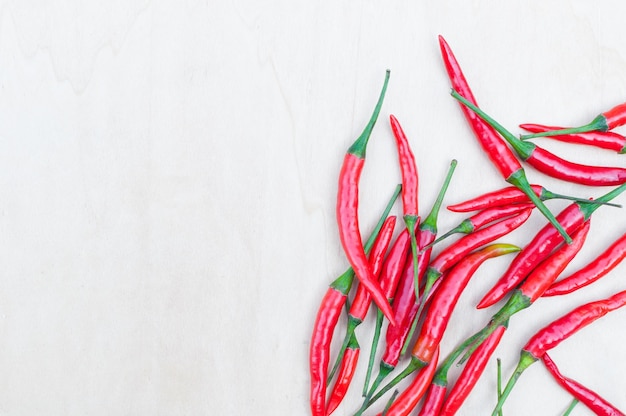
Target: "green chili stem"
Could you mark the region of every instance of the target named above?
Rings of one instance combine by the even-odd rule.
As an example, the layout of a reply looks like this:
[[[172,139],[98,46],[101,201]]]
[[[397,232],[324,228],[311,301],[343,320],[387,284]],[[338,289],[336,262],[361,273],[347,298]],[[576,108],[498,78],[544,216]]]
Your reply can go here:
[[[566,410],[563,416],[569,416],[570,414],[579,402],[579,400],[577,399],[573,399],[569,406]]]
[[[377,347],[378,345],[384,316],[382,312],[378,308],[377,313],[376,325],[371,347],[366,376],[363,388],[362,396],[365,397],[367,393],[372,372],[375,361]]]

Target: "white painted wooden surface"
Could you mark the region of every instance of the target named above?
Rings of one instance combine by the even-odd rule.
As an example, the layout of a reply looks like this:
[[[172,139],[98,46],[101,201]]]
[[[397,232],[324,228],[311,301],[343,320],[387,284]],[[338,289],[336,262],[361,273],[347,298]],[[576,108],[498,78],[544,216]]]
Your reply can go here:
[[[387,98],[369,147],[361,188],[363,228],[373,223],[399,178],[394,145],[386,119],[391,112],[399,118],[411,140],[420,170],[421,208],[427,213],[452,157],[460,162],[446,201],[453,202],[505,185],[478,146],[449,92],[449,84],[439,56],[437,34],[444,35],[454,50],[482,107],[513,131],[521,121],[579,125],[626,97],[626,50],[623,2],[533,1],[345,2],[143,1],[86,2],[0,1],[0,415],[304,415],[308,413],[308,345],[315,312],[328,283],[346,268],[333,219],[336,181],[343,153],[368,120],[387,67],[393,70]],[[626,391],[623,380],[624,310],[603,319],[554,351],[553,357],[567,374],[598,390],[615,404],[626,410]],[[515,318],[496,355],[503,358],[505,378],[510,374],[526,337],[573,306],[624,289],[624,265],[602,281],[569,298],[544,300]],[[538,364],[527,371],[504,408],[507,415],[561,415],[570,399]],[[484,265],[466,292],[443,345],[445,350],[483,325],[493,311],[474,312],[473,305],[507,265],[507,258]],[[604,208],[594,218],[589,243],[570,270],[585,263],[626,230],[625,211]],[[495,397],[495,360],[460,413],[466,415],[489,414]],[[624,156],[544,141],[546,147],[579,162],[624,165]],[[530,178],[557,192],[597,197],[606,190],[563,184],[529,169]],[[535,213],[527,225],[505,241],[524,245],[545,222]],[[336,414],[349,416],[361,403],[357,387]],[[465,217],[442,211],[439,229],[447,229]],[[366,357],[371,326],[365,323],[359,332]],[[548,204],[556,212],[567,204],[556,201]],[[591,414],[581,404],[573,415]]]

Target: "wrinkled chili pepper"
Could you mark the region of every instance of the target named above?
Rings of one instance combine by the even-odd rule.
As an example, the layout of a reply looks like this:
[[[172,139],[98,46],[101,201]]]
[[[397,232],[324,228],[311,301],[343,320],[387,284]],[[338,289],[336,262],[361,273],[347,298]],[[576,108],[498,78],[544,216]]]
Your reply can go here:
[[[404,345],[410,331],[411,323],[415,318],[418,308],[425,300],[423,295],[421,302],[416,302],[414,284],[411,272],[405,266],[405,272],[399,283],[393,305],[394,316],[398,325],[387,327],[386,338],[386,347],[381,359],[379,367],[381,372],[388,374],[394,369],[398,362]],[[445,178],[430,212],[424,221],[420,223],[418,235],[420,247],[424,247],[431,243],[436,238],[438,216],[446,193],[457,165],[457,160],[452,160]],[[373,342],[363,395],[366,396],[373,365],[377,342],[376,337]],[[419,267],[421,277],[430,261],[431,249],[420,250]],[[407,262],[407,267],[412,267],[412,263]]]
[[[354,272],[352,268],[348,268],[344,273],[331,283],[320,305],[313,328],[312,338],[310,345],[310,374],[311,378],[310,403],[313,416],[325,416],[326,385],[331,343],[333,333],[353,282],[354,278]],[[380,219],[366,243],[364,248],[365,252],[369,252],[375,241],[386,219],[401,191],[401,187],[399,184],[388,203]]]
[[[437,366],[439,355],[439,350],[438,348],[429,364],[415,377],[411,383],[394,401],[387,411],[386,416],[408,416],[417,405],[426,391],[434,376]]]
[[[411,247],[413,262],[413,275],[416,298],[420,296],[417,292],[419,285],[418,254],[417,242],[415,232],[418,219],[418,174],[415,159],[408,140],[399,122],[395,116],[391,115],[390,122],[397,146],[403,187],[402,195],[403,209],[403,216],[405,223],[410,235]]]
[[[466,201],[456,204],[447,206],[447,209],[454,212],[467,212],[476,211],[489,208],[530,202],[527,196],[517,188],[513,187],[508,187],[486,193]],[[581,202],[588,202],[588,199],[571,197],[554,193],[539,185],[530,185],[539,198],[543,200],[556,199],[563,199]],[[621,205],[605,202],[600,204],[621,207]]]
[[[610,312],[626,305],[626,291],[622,291],[606,299],[592,302],[579,306],[546,326],[531,337],[523,348],[520,355],[520,359],[517,366],[509,380],[495,409],[492,416],[497,415],[497,410],[501,409],[506,399],[512,390],[515,384],[525,369],[544,356],[546,352],[554,348],[575,333]]]
[[[357,326],[363,322],[371,303],[371,298],[362,285],[358,285],[357,290],[349,309],[348,316],[348,323],[345,337],[336,360],[328,376],[327,385],[331,381],[339,365],[343,358],[344,351],[348,346]],[[369,255],[369,260],[374,277],[378,279],[382,269],[384,257],[392,238],[396,220],[396,216],[389,216],[385,221]],[[383,284],[383,278],[380,279],[381,289]],[[398,240],[399,242],[402,238],[402,234]]]
[[[590,131],[590,132],[552,136],[553,139],[568,143],[583,144],[617,152],[621,154],[626,153],[626,136],[613,132]],[[527,123],[519,126],[532,133],[546,132],[553,130],[559,130],[563,129],[562,127],[548,126]],[[528,138],[522,135],[521,139],[525,140]]]
[[[498,132],[509,144],[523,160],[539,171],[554,178],[589,186],[610,186],[623,184],[626,180],[626,169],[619,167],[593,166],[580,164],[568,161],[530,142],[520,140],[486,113],[453,90],[450,94],[477,114]]]
[[[455,414],[464,402],[471,392],[482,374],[488,362],[496,348],[498,346],[507,327],[506,323],[497,328],[471,355],[446,398],[439,415],[444,416],[451,416]]]
[[[600,114],[589,123],[579,127],[560,129],[542,132],[523,136],[524,139],[528,139],[538,137],[556,136],[559,135],[581,133],[593,131],[598,131],[605,132],[626,124],[626,103],[622,103],[614,107],[607,111]]]
[[[450,317],[461,294],[472,276],[481,264],[488,259],[519,251],[519,247],[508,244],[493,244],[467,256],[451,269],[443,279],[439,289],[434,293],[430,307],[413,348],[410,364],[378,393],[374,398],[368,400],[379,385],[374,382],[364,404],[365,408],[375,401],[407,376],[415,371],[419,370],[429,364],[435,351],[438,347],[445,331]]]
[[[372,272],[366,255],[363,249],[358,219],[358,185],[361,173],[365,160],[365,152],[368,141],[382,106],[389,78],[391,72],[387,70],[383,87],[373,113],[363,132],[351,146],[346,153],[339,177],[337,200],[337,217],[340,239],[347,258],[360,282],[371,295],[373,300],[387,318],[391,324],[395,324],[391,308]]]
[[[473,130],[476,137],[490,159],[498,169],[505,180],[525,193],[547,219],[559,232],[567,242],[571,242],[571,238],[557,221],[554,216],[533,191],[527,179],[525,172],[520,163],[493,128],[465,106],[460,106]],[[453,88],[473,104],[477,103],[459,65],[450,48],[442,36],[439,36],[440,48],[446,69]]]
[[[351,383],[358,361],[360,347],[355,335],[353,333],[348,344],[344,351],[336,382],[333,387],[330,398],[326,407],[326,416],[332,414],[343,400]]]
[[[549,355],[545,352],[541,358],[546,367],[558,383],[573,396],[582,403],[599,416],[623,416],[625,414],[595,392],[576,381],[563,375]]]
[[[562,238],[549,226],[545,226],[537,233],[533,239],[514,259],[507,270],[498,281],[487,293],[478,304],[476,308],[483,308],[493,305],[505,296],[508,292],[519,284],[528,274],[536,264],[544,259],[556,246],[562,242]],[[569,233],[573,232],[589,219],[591,215],[599,206],[598,202],[607,202],[617,196],[625,190],[626,186],[622,185],[594,201],[574,202],[559,213],[557,217]]]
[[[469,234],[479,229],[488,224],[517,214],[524,210],[534,208],[534,205],[530,203],[511,204],[510,205],[498,206],[487,208],[464,220],[458,225],[435,240],[430,246],[434,245],[454,234],[458,233]]]
[[[533,269],[533,270],[519,287],[515,289],[505,304],[492,318],[488,325],[478,332],[479,336],[477,342],[472,345],[466,352],[461,361],[464,362],[480,344],[488,336],[512,316],[522,310],[526,309],[534,303],[567,266],[583,246],[590,228],[590,221],[588,221],[573,234],[573,242],[569,245],[563,244],[558,248],[547,258]]]
[[[626,234],[624,234],[612,244],[602,253],[596,258],[579,270],[568,276],[553,283],[543,295],[544,297],[561,295],[570,293],[594,282],[611,271],[614,268],[626,257]]]

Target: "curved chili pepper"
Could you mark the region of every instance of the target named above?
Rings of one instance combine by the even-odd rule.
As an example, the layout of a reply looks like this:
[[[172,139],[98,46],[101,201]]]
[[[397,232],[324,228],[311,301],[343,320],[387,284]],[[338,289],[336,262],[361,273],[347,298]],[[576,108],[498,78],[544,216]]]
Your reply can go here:
[[[499,344],[506,329],[506,325],[502,325],[495,330],[474,352],[468,360],[446,399],[439,415],[444,416],[451,416],[455,414],[464,402],[471,392],[484,370],[488,361]]]
[[[463,237],[450,245],[440,252],[436,258],[431,262],[426,272],[424,294],[428,295],[434,282],[447,270],[472,251],[509,233],[522,225],[531,215],[533,209],[526,209],[514,217],[496,223]]]
[[[549,226],[545,226],[537,233],[533,239],[512,262],[507,270],[494,286],[490,289],[476,307],[480,309],[493,305],[504,297],[507,293],[521,282],[538,262],[542,261],[554,248],[562,242],[562,238]],[[569,234],[573,232],[589,219],[591,215],[600,205],[595,203],[608,202],[626,189],[626,185],[622,185],[594,201],[576,202],[571,204],[559,213],[557,217]]]
[[[454,212],[465,212],[476,211],[489,208],[514,204],[525,203],[531,202],[524,193],[515,187],[507,187],[495,191],[486,193],[466,201],[453,205],[447,206],[447,209]],[[530,185],[537,196],[543,201],[551,199],[562,199],[580,202],[588,202],[588,199],[567,196],[554,193],[539,185]],[[605,202],[601,204],[621,207],[621,205]]]
[[[521,250],[517,247],[509,244],[493,244],[467,256],[451,269],[443,280],[439,288],[434,294],[431,304],[413,349],[410,363],[403,371],[384,387],[380,391],[375,397],[370,400],[366,396],[367,407],[411,373],[424,367],[429,364],[435,351],[439,345],[441,339],[447,327],[448,321],[461,294],[471,277],[481,264],[488,259]],[[369,397],[378,386],[375,382],[370,390]]]
[[[525,172],[520,163],[493,128],[483,121],[475,112],[470,111],[466,106],[461,106],[462,110],[471,126],[479,142],[491,160],[498,169],[505,180],[525,193],[548,220],[559,232],[568,243],[572,240],[550,211],[537,196],[533,191],[527,179]],[[443,37],[439,36],[440,47],[446,69],[454,90],[464,96],[463,100],[471,105],[477,103],[456,59]]]
[[[415,234],[416,226],[418,222],[418,174],[415,159],[410,147],[409,142],[399,122],[395,116],[391,115],[390,120],[393,133],[396,140],[399,158],[399,163],[401,172],[403,189],[402,196],[404,220],[410,235],[411,246],[413,262],[413,277],[415,290],[417,291],[419,287],[419,280],[417,242]],[[416,291],[416,297],[420,296]]]
[[[564,142],[587,145],[614,151],[621,154],[626,153],[626,137],[620,134],[613,132],[592,131],[590,132],[551,136],[553,139]],[[521,124],[520,127],[532,133],[546,132],[553,130],[562,130],[562,127],[538,125],[526,123],[528,124]],[[527,136],[522,136],[521,139],[526,140]]]
[[[520,213],[521,211],[534,208],[534,205],[530,203],[511,204],[510,205],[498,206],[487,208],[464,220],[458,225],[438,238],[430,244],[430,246],[434,245],[451,235],[458,233],[469,234],[479,229],[488,224]]]
[[[584,267],[570,275],[552,284],[543,295],[544,297],[561,295],[570,293],[594,282],[611,271],[614,268],[626,257],[626,233],[619,238],[600,255]]]
[[[343,248],[347,258],[361,283],[371,295],[374,301],[393,326],[395,323],[391,308],[372,272],[366,255],[363,249],[358,220],[358,185],[365,158],[366,147],[383,102],[389,78],[390,72],[387,70],[383,87],[377,103],[369,122],[360,136],[351,146],[345,155],[339,178],[337,202],[337,218],[340,237]]]
[[[559,384],[578,400],[584,404],[598,416],[623,416],[625,414],[595,392],[574,380],[563,375],[549,355],[545,352],[541,359],[548,370]]]
[[[343,355],[339,372],[326,408],[326,416],[332,414],[342,401],[346,394],[352,380],[358,361],[360,349],[358,341],[353,333]]]
[[[484,328],[478,332],[478,339],[466,352],[460,362],[463,363],[485,339],[512,316],[518,312],[529,307],[550,285],[567,266],[569,263],[582,248],[590,227],[590,223],[588,220],[584,225],[577,230],[573,235],[574,240],[571,245],[563,244],[541,263],[537,265],[520,286],[513,292],[511,296],[505,304],[492,318],[490,322]]]
[[[418,374],[407,388],[402,392],[388,409],[387,411],[386,416],[408,416],[414,408],[415,408],[427,389],[432,380],[436,370],[439,356],[439,350],[438,348],[433,357],[431,363],[427,366]]]
[[[338,355],[328,377],[327,384],[329,384],[333,377],[343,358],[344,351],[348,346],[354,333],[356,328],[363,322],[371,303],[371,298],[369,294],[362,285],[358,285],[356,293],[350,307],[348,314],[348,321],[346,334]],[[393,236],[396,220],[396,216],[390,216],[385,221],[369,255],[369,260],[373,275],[378,279],[383,267],[383,262],[385,254]],[[382,288],[384,282],[392,276],[381,276],[380,283]],[[397,241],[402,241],[402,233]],[[408,241],[408,232],[404,240]],[[394,247],[399,245],[395,243]]]
[[[592,302],[582,305],[576,308],[544,327],[531,337],[523,348],[520,355],[520,359],[517,366],[507,384],[492,416],[496,415],[497,411],[501,409],[506,399],[512,390],[515,384],[525,369],[544,356],[546,352],[552,349],[581,329],[592,323],[603,316],[612,311],[626,305],[626,291],[622,291],[606,299]]]
[[[626,124],[626,103],[622,103],[614,107],[607,111],[600,114],[589,123],[579,127],[560,129],[542,132],[523,136],[524,139],[528,139],[538,137],[556,136],[559,135],[581,133],[593,131],[598,131],[605,132]]]
[[[352,268],[348,268],[344,273],[331,283],[322,301],[315,320],[310,347],[310,374],[311,378],[310,403],[313,416],[325,416],[326,383],[330,353],[330,345],[333,333],[353,282],[354,278],[354,272]],[[369,252],[375,241],[401,190],[401,186],[397,186],[382,215],[366,243],[364,248],[365,252]]]

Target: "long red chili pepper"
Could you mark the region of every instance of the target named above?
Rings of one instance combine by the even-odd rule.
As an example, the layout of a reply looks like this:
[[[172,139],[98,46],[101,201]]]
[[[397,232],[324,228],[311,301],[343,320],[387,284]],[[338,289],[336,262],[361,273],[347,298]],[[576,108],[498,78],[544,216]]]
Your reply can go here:
[[[372,272],[366,255],[363,249],[358,219],[358,185],[361,173],[365,160],[365,152],[368,141],[383,103],[390,72],[387,70],[383,87],[377,103],[369,122],[363,132],[347,151],[340,173],[339,180],[337,202],[337,217],[340,239],[347,258],[360,282],[371,295],[373,300],[387,318],[391,324],[395,324],[391,308]]]
[[[354,270],[350,268],[334,281],[330,285],[320,305],[313,328],[312,337],[310,345],[310,374],[311,378],[310,403],[313,416],[325,416],[326,385],[330,352],[330,345],[333,333],[353,282],[354,278]],[[398,186],[387,205],[379,221],[365,244],[365,252],[369,252],[397,198],[401,191],[401,186]]]
[[[568,143],[573,143],[587,145],[614,151],[618,153],[626,153],[626,137],[620,134],[613,132],[592,131],[590,132],[551,136],[553,139]],[[532,133],[536,133],[545,132],[553,130],[562,130],[562,127],[538,125],[540,124],[526,124],[521,124],[520,127]],[[526,139],[526,136],[522,136],[522,139]]]
[[[568,243],[572,240],[549,210],[533,191],[528,181],[524,170],[519,162],[495,130],[474,113],[462,105],[462,110],[471,126],[479,142],[491,160],[498,169],[505,180],[521,190],[527,195],[540,211],[559,232]],[[475,105],[476,101],[459,65],[450,48],[443,37],[439,36],[440,47],[446,69],[453,88]]]
[[[587,132],[592,131],[601,131],[605,132],[626,124],[626,103],[622,103],[614,107],[607,111],[600,114],[589,123],[579,127],[560,129],[542,132],[523,136],[525,140],[536,137],[544,137]]]
[[[495,191],[486,193],[466,201],[456,204],[447,206],[447,209],[454,212],[470,212],[490,208],[530,202],[527,196],[517,188],[513,187],[507,187]],[[571,197],[554,193],[539,185],[531,185],[532,189],[541,200],[557,199],[563,199],[581,202],[588,202],[588,200],[581,198]],[[620,205],[605,202],[604,205],[609,205],[621,207]]]
[[[558,383],[579,401],[584,404],[598,416],[623,416],[625,414],[595,392],[576,381],[563,375],[549,355],[545,352],[541,358],[546,367]]]
[[[435,240],[430,246],[434,245],[452,235],[458,233],[468,234],[473,232],[492,222],[518,214],[522,211],[534,208],[534,205],[530,203],[511,204],[510,205],[498,206],[487,208],[464,220],[458,225]]]
[[[451,315],[461,294],[474,273],[482,263],[489,259],[521,250],[517,247],[509,244],[492,244],[466,257],[450,270],[438,289],[434,294],[429,311],[426,315],[421,331],[413,348],[410,364],[378,393],[372,400],[368,399],[378,386],[375,382],[364,404],[365,408],[375,401],[387,391],[393,387],[411,373],[424,367],[429,363],[442,338]]]
[[[439,415],[444,416],[451,416],[455,414],[470,394],[484,370],[488,361],[499,344],[507,328],[506,324],[497,328],[474,352],[468,360],[447,397]]]
[[[562,238],[549,226],[544,226],[512,262],[507,270],[498,281],[487,293],[478,304],[476,308],[484,308],[494,304],[504,297],[507,293],[521,282],[538,262],[542,261],[554,248],[562,242]],[[558,215],[558,219],[569,233],[573,232],[589,219],[592,213],[601,205],[596,203],[608,202],[626,189],[626,185],[622,185],[594,201],[572,203]]]
[[[574,240],[570,245],[563,244],[541,263],[535,267],[520,286],[515,290],[502,308],[494,315],[489,323],[483,329],[478,332],[479,336],[477,341],[467,350],[460,362],[464,362],[481,343],[495,330],[516,313],[531,306],[542,294],[567,266],[569,263],[581,249],[586,239],[591,224],[588,220],[584,225],[577,230],[573,235]]]
[[[417,242],[415,232],[418,219],[418,174],[415,159],[408,140],[399,122],[395,116],[391,115],[390,122],[397,146],[401,173],[403,190],[402,196],[404,220],[410,235],[411,246],[413,262],[413,273],[414,285],[416,292],[416,297],[420,296],[417,292],[419,285],[418,256]]]
[[[551,296],[556,296],[570,293],[592,283],[608,273],[620,263],[626,256],[626,234],[624,234],[612,244],[602,253],[596,258],[579,270],[568,276],[552,284],[543,295],[544,297]]]
[[[436,370],[439,356],[439,350],[438,348],[429,364],[415,377],[411,383],[397,398],[389,408],[386,413],[386,416],[408,416],[417,405],[427,389],[432,380]]]
[[[472,251],[509,233],[522,225],[531,215],[532,209],[528,208],[520,213],[516,216],[496,223],[463,237],[450,245],[440,252],[436,258],[431,262],[426,272],[424,294],[427,296],[431,289],[434,282],[447,270]]]
[[[355,335],[353,333],[343,355],[337,379],[333,387],[326,409],[326,416],[332,414],[342,401],[346,394],[352,380],[358,361],[360,347]]]
[[[536,169],[545,174],[555,178],[584,185],[595,186],[607,186],[618,185],[626,182],[626,169],[618,167],[592,166],[575,163],[565,160],[542,148],[530,142],[520,140],[514,135],[482,110],[453,90],[451,95],[472,110],[496,130],[511,146],[521,158]]]
[[[610,312],[626,305],[626,291],[622,291],[606,299],[592,302],[579,306],[546,326],[531,337],[523,348],[520,355],[520,359],[517,366],[507,384],[492,416],[496,415],[497,411],[501,409],[506,399],[512,390],[515,384],[525,369],[544,356],[546,352],[554,348],[575,333]]]
[[[356,329],[363,321],[371,303],[371,298],[368,292],[364,289],[362,285],[358,285],[357,290],[349,309],[348,316],[348,323],[345,337],[337,357],[328,377],[327,384],[329,384],[333,377],[343,358],[343,354],[349,343]],[[385,254],[393,236],[396,220],[396,216],[390,216],[385,221],[369,255],[369,260],[373,275],[378,279],[383,267],[383,262]],[[393,277],[387,276],[384,280],[381,276],[380,283],[382,288],[384,281]],[[403,239],[401,234],[397,242],[404,240],[408,242],[408,234]],[[395,243],[394,247],[399,245]]]
[[[380,371],[383,375],[378,374],[378,378],[383,378],[393,370],[399,361],[402,349],[410,331],[411,323],[415,318],[418,308],[425,300],[423,295],[421,302],[416,302],[413,276],[410,272],[412,264],[407,261],[407,267],[399,283],[393,304],[394,316],[398,325],[387,327],[386,338],[386,347],[379,365]],[[452,160],[445,178],[430,212],[424,221],[420,223],[418,235],[420,247],[425,247],[435,240],[437,233],[437,223],[439,212],[456,167],[458,161]],[[431,248],[420,250],[419,267],[420,279],[425,272],[426,268],[430,261]],[[377,342],[378,342],[375,336],[372,346],[366,379],[364,395],[366,395],[373,365]]]

